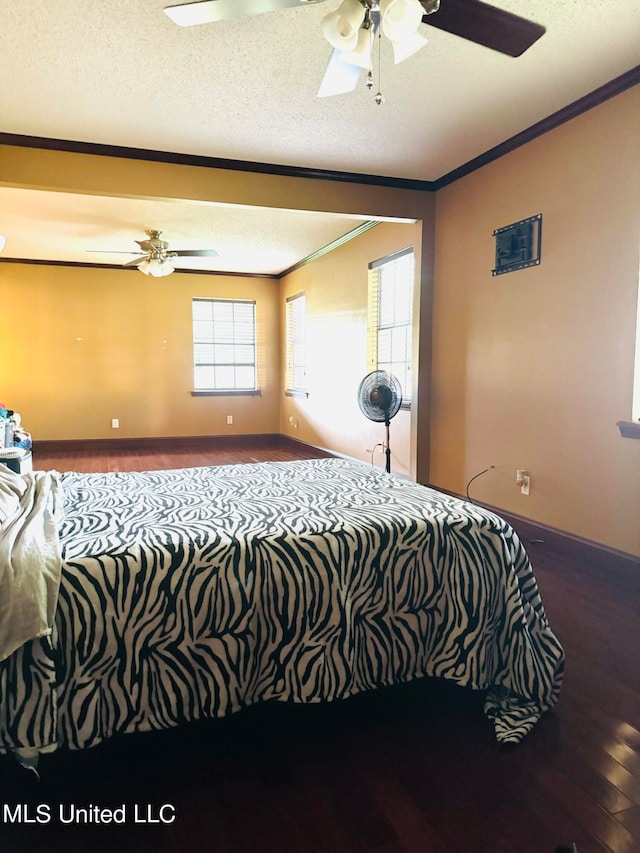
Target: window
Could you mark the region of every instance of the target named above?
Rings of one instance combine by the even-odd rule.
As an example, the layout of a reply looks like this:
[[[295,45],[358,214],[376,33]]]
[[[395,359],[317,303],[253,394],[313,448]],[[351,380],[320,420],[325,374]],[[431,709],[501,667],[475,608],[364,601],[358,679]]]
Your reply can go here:
[[[640,439],[640,282],[639,280],[636,320],[635,356],[634,369],[634,382],[632,390],[632,402],[631,421],[622,420],[617,423],[622,436],[626,438]]]
[[[211,392],[256,391],[256,385],[255,301],[247,300],[211,299],[196,298],[192,301],[194,354],[194,388],[196,392]]]
[[[632,400],[631,421],[621,420],[617,422],[621,435],[626,438],[640,439],[640,275],[639,278],[636,317],[635,358],[633,371],[634,377],[632,391]]]
[[[638,295],[637,304],[636,327],[635,355],[634,378],[634,385],[632,397],[632,421],[640,422],[640,274],[639,277]]]
[[[369,264],[368,361],[370,370],[384,370],[394,375],[400,381],[404,402],[410,402],[412,385],[411,368],[412,346],[412,317],[414,270],[414,251],[409,248]]]
[[[306,394],[305,331],[306,307],[306,295],[302,293],[287,299],[286,306],[286,393],[292,395],[299,395]]]

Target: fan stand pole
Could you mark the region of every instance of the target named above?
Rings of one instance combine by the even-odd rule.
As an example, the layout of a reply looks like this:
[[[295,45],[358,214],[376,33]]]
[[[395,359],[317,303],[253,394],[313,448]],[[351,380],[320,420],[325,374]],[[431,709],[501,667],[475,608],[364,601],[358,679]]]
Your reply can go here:
[[[386,472],[389,473],[391,472],[391,462],[390,439],[390,420],[388,416],[385,418],[386,436]]]

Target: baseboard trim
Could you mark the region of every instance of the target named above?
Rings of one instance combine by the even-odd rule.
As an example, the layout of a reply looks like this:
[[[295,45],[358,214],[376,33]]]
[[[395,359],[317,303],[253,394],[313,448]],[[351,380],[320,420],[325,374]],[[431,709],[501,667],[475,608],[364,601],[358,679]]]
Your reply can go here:
[[[327,458],[338,458],[351,459],[345,455],[307,442],[305,442],[284,434],[279,434],[279,449],[289,450],[294,453],[301,450],[305,452],[310,452],[317,453],[319,456]]]
[[[548,544],[556,550],[601,570],[604,563],[607,567],[629,576],[635,584],[640,583],[640,557],[610,547],[505,511],[490,504],[474,501],[475,503],[505,519],[516,531],[525,544]],[[327,456],[362,462],[361,460],[281,434],[282,447],[289,445],[293,451],[297,447],[320,452]],[[429,487],[462,500],[468,500],[464,495],[430,484]]]
[[[480,501],[472,501],[503,518],[513,527],[526,546],[547,544],[557,551],[580,561],[583,565],[594,568],[604,575],[603,569],[615,572],[626,577],[636,585],[640,583],[640,557],[532,520]],[[466,497],[452,491],[433,485],[429,486],[434,489],[464,500]]]
[[[252,447],[281,447],[281,434],[263,434],[241,435],[231,435],[181,436],[111,438],[87,439],[43,440],[34,441],[33,454],[40,452],[48,454],[100,450],[106,451],[156,449],[170,446],[174,449],[183,449],[209,447],[218,450]]]

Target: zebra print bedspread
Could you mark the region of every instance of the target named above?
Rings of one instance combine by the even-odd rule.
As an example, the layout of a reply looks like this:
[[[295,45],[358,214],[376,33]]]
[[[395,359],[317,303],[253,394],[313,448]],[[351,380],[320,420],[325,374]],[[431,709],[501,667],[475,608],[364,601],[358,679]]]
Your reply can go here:
[[[361,691],[430,674],[487,691],[485,708],[500,741],[518,742],[556,701],[563,671],[563,650],[549,627],[526,552],[512,529],[499,517],[475,506],[355,462],[327,459],[139,473],[63,474],[65,517],[60,530],[64,566],[56,619],[57,641],[31,641],[0,666],[0,744],[4,752],[14,748],[87,748],[117,733],[165,729],[189,720],[222,716],[267,699],[312,702],[341,699]]]

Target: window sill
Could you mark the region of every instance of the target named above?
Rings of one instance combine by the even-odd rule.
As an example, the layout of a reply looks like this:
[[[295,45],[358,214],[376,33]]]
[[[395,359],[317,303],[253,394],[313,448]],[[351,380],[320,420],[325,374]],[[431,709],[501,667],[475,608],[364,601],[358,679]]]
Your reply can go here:
[[[190,395],[196,397],[223,396],[261,396],[261,389],[249,390],[241,390],[229,389],[227,390],[192,390]]]
[[[285,390],[284,395],[288,397],[308,398],[310,394],[306,391],[302,390]]]
[[[640,421],[636,422],[632,421],[618,421],[617,425],[620,431],[621,437],[640,439]]]

